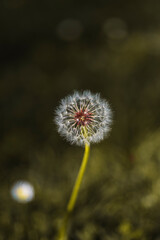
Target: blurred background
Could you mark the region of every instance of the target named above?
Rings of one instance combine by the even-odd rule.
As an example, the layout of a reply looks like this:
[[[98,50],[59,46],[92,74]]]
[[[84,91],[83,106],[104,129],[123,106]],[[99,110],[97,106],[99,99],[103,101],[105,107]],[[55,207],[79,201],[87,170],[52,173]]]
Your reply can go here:
[[[0,141],[0,240],[43,240],[54,239],[59,225],[64,214],[69,196],[82,159],[84,148],[72,146],[58,135],[54,121],[54,112],[61,99],[75,90],[90,90],[94,93],[99,92],[103,98],[108,100],[113,111],[113,121],[112,130],[109,137],[102,142],[91,146],[91,155],[69,229],[69,240],[160,240],[160,130],[159,126],[160,118],[160,109],[159,105],[160,93],[160,1],[127,1],[123,0],[119,1],[102,0],[96,1],[84,0],[78,1],[68,0],[52,1],[2,0],[0,4],[0,104],[1,112]],[[15,183],[23,180],[29,182],[34,190],[34,198],[26,201],[17,201],[21,194],[16,199],[11,190]]]

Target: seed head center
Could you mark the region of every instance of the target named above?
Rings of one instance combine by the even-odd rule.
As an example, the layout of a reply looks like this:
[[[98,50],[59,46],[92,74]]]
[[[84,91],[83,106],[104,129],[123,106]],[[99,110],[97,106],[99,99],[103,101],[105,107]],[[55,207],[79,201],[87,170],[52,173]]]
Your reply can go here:
[[[77,124],[77,125],[84,126],[85,126],[91,122],[92,118],[92,116],[90,115],[93,115],[85,110],[81,110],[75,114],[75,120]]]

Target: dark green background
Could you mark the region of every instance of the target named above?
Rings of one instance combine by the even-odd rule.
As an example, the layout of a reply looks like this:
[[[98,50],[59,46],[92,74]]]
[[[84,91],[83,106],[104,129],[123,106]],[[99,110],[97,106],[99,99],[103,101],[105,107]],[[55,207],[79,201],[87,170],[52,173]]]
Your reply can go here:
[[[94,93],[99,92],[103,98],[108,100],[113,111],[113,121],[112,130],[109,137],[99,144],[91,146],[91,152],[90,159],[72,219],[69,231],[70,240],[160,240],[160,234],[160,141],[160,109],[159,105],[160,93],[160,1],[117,1],[110,0],[88,1],[48,0],[44,1],[14,0],[1,0],[0,5],[0,106],[1,110],[0,117],[1,121],[0,130],[0,240],[43,240],[54,239],[57,229],[65,211],[66,206],[83,154],[83,148],[72,146],[59,136],[53,121],[55,109],[61,99],[75,90],[82,90],[89,89]],[[25,204],[16,203],[11,197],[10,190],[13,183],[21,179],[29,181],[35,187],[35,198],[31,203]],[[78,20],[82,28],[81,34],[76,38],[69,41],[59,35],[57,30],[60,23],[67,19]],[[69,27],[64,32],[68,34],[78,31]],[[117,22],[113,24],[115,17]]]

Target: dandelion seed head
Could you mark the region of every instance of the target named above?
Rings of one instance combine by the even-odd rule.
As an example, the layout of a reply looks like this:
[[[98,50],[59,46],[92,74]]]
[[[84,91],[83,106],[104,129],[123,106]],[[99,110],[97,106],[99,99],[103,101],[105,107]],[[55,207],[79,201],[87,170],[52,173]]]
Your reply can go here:
[[[101,99],[99,94],[93,94],[89,91],[85,91],[81,93],[76,91],[74,93],[61,100],[61,105],[57,108],[56,113],[55,121],[58,127],[58,131],[60,135],[65,137],[70,143],[74,143],[78,145],[84,145],[86,141],[88,143],[93,143],[100,142],[108,133],[110,129],[110,125],[112,121],[111,119],[112,115],[110,107],[107,101],[103,99]]]

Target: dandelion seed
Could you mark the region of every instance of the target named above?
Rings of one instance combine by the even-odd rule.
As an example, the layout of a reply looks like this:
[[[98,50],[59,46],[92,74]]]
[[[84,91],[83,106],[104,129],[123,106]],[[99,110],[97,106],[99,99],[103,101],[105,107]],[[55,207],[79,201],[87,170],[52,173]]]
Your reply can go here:
[[[34,189],[33,187],[29,182],[25,181],[19,181],[15,183],[11,189],[11,194],[14,200],[15,200],[21,203],[26,203],[31,201],[34,197]]]
[[[82,93],[76,92],[72,95],[68,96],[62,100],[60,105],[56,111],[56,116],[55,120],[58,127],[58,132],[63,136],[70,142],[79,145],[84,145],[86,142],[91,143],[95,143],[100,141],[106,136],[110,129],[111,119],[111,110],[106,100],[100,98],[100,94],[93,94],[89,91],[85,91]]]

